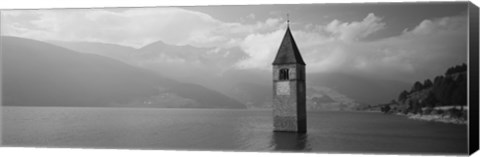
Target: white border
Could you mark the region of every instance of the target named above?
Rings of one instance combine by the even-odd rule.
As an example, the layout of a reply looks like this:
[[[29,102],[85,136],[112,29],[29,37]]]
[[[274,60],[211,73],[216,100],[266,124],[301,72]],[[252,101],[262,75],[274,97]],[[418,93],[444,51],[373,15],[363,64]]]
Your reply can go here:
[[[140,7],[163,6],[193,6],[198,5],[202,6],[209,5],[244,5],[267,4],[299,4],[322,3],[364,3],[387,2],[440,2],[463,1],[467,0],[336,0],[338,1],[332,0],[276,0],[222,0],[224,1],[218,0],[174,0],[167,1],[149,0],[77,0],[79,1],[65,0],[11,0],[4,2],[0,3],[0,9],[35,9],[58,8],[89,8],[96,7],[94,8],[103,7]],[[472,2],[476,3],[480,0],[473,0]]]
[[[209,5],[234,5],[277,4],[298,4],[321,3],[363,3],[386,2],[426,2],[429,0],[349,0],[345,1],[325,0],[300,0],[302,1],[286,0],[226,0],[222,1],[218,0],[204,0],[200,1],[196,0],[156,1],[158,0],[80,0],[76,1],[68,0],[11,0],[0,2],[0,10],[11,9],[37,9],[60,8],[92,8],[115,7],[140,7],[163,6],[193,6],[198,5],[202,6]],[[0,156],[53,156],[51,157],[62,156],[82,157],[89,156],[113,156],[117,157],[136,156],[143,157],[156,156],[154,157],[163,156],[209,156],[207,157],[216,156],[241,157],[246,156],[276,156],[280,157],[289,156],[302,156],[306,157],[323,155],[334,156],[349,156],[353,154],[330,154],[308,153],[276,153],[254,152],[222,152],[200,151],[184,151],[162,150],[137,150],[115,149],[95,149],[61,148],[24,148],[0,147]],[[363,154],[356,154],[353,156],[401,156],[399,155],[385,155]],[[453,1],[451,0],[433,0],[437,2]],[[480,0],[471,0],[478,6]],[[0,108],[0,125],[1,123],[1,106]],[[480,156],[478,152],[474,156]],[[1,127],[0,129],[0,137],[1,135]],[[0,143],[1,145],[1,136]]]

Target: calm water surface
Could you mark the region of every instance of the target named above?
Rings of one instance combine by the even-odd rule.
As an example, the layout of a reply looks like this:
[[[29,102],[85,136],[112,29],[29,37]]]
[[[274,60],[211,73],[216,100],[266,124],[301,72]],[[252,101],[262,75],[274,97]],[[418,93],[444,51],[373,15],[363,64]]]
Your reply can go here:
[[[272,112],[267,110],[189,109],[113,108],[78,108],[56,107],[3,107],[3,144],[11,146],[68,147],[101,148],[167,149],[186,150],[220,150],[243,151],[286,151],[362,153],[411,153],[434,154],[463,154],[467,152],[467,127],[463,125],[448,124],[411,120],[401,116],[361,112],[337,112],[329,111],[308,113],[308,133],[301,135],[289,133],[273,133]]]

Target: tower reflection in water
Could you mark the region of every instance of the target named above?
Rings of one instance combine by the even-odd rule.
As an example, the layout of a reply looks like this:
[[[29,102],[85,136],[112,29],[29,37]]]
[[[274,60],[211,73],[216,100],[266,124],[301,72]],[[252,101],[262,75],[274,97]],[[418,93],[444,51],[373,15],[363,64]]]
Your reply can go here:
[[[311,149],[310,144],[308,140],[308,134],[304,133],[283,132],[273,132],[272,136],[271,145],[274,149],[274,150],[283,151],[310,151]]]

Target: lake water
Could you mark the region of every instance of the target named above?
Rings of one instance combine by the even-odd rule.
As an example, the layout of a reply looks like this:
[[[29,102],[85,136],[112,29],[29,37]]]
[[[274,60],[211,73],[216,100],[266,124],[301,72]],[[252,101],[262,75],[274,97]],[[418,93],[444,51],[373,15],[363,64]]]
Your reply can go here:
[[[288,151],[348,153],[380,153],[463,154],[467,152],[467,127],[463,125],[449,124],[412,120],[403,116],[387,115],[381,113],[324,111],[320,112],[308,112],[308,134],[273,133],[272,112],[268,110],[193,109],[162,109],[140,108],[78,108],[56,107],[3,107],[2,121],[3,144],[9,146],[66,147],[152,149],[249,151]]]

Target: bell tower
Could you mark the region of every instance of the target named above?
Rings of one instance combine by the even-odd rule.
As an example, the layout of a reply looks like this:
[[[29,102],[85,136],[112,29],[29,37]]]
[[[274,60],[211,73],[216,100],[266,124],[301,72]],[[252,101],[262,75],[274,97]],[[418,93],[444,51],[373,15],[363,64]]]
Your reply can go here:
[[[287,19],[287,29],[273,63],[273,109],[274,131],[280,131],[306,133],[306,96],[305,73],[305,68],[306,64],[303,60],[290,30]]]

